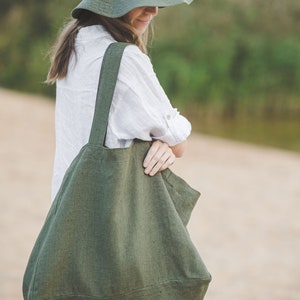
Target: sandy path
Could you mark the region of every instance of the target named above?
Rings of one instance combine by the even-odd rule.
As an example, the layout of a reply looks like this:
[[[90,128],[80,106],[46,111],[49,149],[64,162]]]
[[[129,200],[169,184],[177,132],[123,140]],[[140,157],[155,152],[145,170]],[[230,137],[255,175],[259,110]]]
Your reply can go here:
[[[177,161],[174,169],[193,186],[201,191],[202,195],[194,211],[189,227],[194,242],[213,276],[213,280],[206,299],[211,300],[300,300],[300,217],[300,155],[289,152],[243,144],[200,135],[193,135],[190,140],[188,152],[184,158]],[[0,176],[0,200],[1,205],[0,220],[1,248],[0,265],[0,300],[21,300],[21,281],[29,253],[49,207],[50,184],[54,149],[53,102],[29,95],[20,94],[0,89],[0,135],[1,139],[0,156],[1,167]]]

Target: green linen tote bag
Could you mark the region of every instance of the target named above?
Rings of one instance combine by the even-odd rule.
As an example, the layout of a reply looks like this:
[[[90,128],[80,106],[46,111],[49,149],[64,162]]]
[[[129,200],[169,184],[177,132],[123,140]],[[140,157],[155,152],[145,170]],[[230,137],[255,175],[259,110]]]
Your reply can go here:
[[[108,47],[103,60],[98,89],[95,111],[89,141],[81,150],[68,169],[32,251],[23,279],[23,294],[25,300],[93,300],[158,300],[192,300],[203,299],[209,284],[211,277],[192,242],[186,228],[193,208],[200,194],[168,169],[152,177],[144,174],[142,162],[150,146],[149,142],[136,141],[127,149],[109,149],[104,146],[108,117],[122,55],[127,43],[113,43]]]

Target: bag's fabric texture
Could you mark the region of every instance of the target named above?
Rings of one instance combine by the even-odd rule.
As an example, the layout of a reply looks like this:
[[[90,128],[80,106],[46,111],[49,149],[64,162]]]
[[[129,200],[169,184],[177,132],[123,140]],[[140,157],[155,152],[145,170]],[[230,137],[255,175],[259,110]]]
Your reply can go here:
[[[25,300],[86,300],[108,299],[121,300],[192,300],[203,299],[211,278],[188,234],[186,226],[194,206],[200,194],[189,186],[186,182],[168,169],[152,177],[144,174],[142,162],[149,147],[149,142],[135,141],[130,148],[112,149],[104,147],[105,136],[110,106],[122,54],[126,44],[114,43],[107,49],[102,66],[94,118],[89,141],[82,149],[67,171],[60,189],[53,203],[31,254],[23,280],[23,294]]]

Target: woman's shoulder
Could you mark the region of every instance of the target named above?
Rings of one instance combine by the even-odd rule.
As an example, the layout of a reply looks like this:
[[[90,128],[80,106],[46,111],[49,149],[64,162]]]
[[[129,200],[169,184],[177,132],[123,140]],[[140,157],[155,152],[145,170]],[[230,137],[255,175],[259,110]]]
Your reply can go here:
[[[124,51],[124,55],[125,57],[129,57],[134,59],[135,58],[144,59],[148,60],[149,58],[146,54],[142,52],[138,46],[133,44],[129,44],[125,49]]]
[[[144,74],[144,75],[153,73],[153,67],[150,58],[138,48],[138,46],[132,44],[132,45],[127,46],[124,51],[121,63],[121,69],[126,70],[129,72],[137,74]]]

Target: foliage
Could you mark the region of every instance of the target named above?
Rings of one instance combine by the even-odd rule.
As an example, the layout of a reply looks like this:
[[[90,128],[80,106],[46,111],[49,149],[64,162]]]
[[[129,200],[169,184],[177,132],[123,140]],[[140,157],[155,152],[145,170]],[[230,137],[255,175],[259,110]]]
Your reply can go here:
[[[215,0],[203,1],[195,0],[190,6],[182,5],[178,7],[161,9],[156,24],[155,47],[150,51],[157,74],[170,97],[180,106],[200,105],[201,109],[226,118],[233,118],[240,114],[255,116],[288,118],[299,117],[300,111],[300,2],[292,0]],[[64,22],[78,2],[74,0],[63,1],[57,0],[1,0],[0,7],[2,14],[0,24],[2,33],[0,37],[0,86],[33,92],[54,95],[54,87],[50,88],[43,84],[49,65],[46,55]]]
[[[224,117],[232,118],[242,113],[256,117],[299,117],[300,111],[300,42],[299,38],[300,28],[300,3],[292,0],[280,1],[266,1],[262,2],[258,0],[240,1],[228,0],[212,0],[207,2],[201,1],[194,2],[190,7],[183,7],[180,11],[173,8],[161,11],[161,15],[158,21],[157,28],[162,28],[158,33],[156,46],[152,51],[152,56],[157,73],[162,83],[168,91],[170,96],[176,100],[179,105],[188,102],[195,102]]]
[[[71,0],[65,1],[53,0],[49,1],[29,0],[1,0],[0,7],[3,16],[0,21],[0,25],[2,33],[0,36],[0,86],[21,90],[51,95],[54,95],[54,88],[47,87],[43,83],[46,77],[49,64],[47,56],[48,51],[65,19],[70,13],[71,9],[75,6],[78,1]]]

